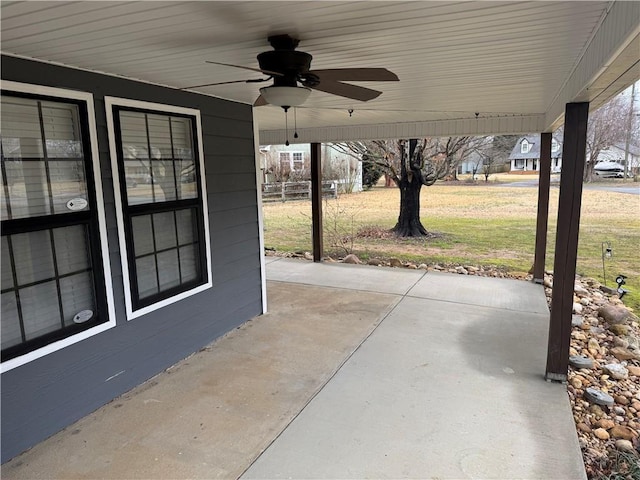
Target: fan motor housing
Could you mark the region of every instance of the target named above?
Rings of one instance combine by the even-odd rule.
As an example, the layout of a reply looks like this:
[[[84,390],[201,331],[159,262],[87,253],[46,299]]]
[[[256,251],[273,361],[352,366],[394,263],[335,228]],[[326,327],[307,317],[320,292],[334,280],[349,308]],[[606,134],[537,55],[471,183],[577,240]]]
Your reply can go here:
[[[299,51],[273,50],[260,53],[257,57],[260,68],[268,71],[279,72],[288,77],[291,76],[296,77],[309,71],[312,58],[311,54]]]

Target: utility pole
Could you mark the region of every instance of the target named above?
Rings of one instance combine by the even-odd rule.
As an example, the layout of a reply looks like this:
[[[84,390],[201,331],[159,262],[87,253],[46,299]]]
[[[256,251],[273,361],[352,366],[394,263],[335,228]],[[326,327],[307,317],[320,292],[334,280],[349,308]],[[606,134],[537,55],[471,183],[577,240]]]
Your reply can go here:
[[[636,85],[635,81],[632,85],[631,98],[631,102],[630,106],[627,120],[627,124],[625,146],[624,175],[623,182],[628,178],[629,166],[629,151],[630,145],[632,124],[634,116],[635,98],[635,91]]]

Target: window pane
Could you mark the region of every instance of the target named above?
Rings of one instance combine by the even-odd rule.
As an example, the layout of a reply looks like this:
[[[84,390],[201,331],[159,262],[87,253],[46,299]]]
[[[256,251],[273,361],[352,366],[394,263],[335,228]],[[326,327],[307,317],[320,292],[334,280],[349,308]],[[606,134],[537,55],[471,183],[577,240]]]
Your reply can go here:
[[[119,117],[121,130],[122,146],[125,158],[148,159],[148,143],[145,117],[143,113],[135,112],[121,111]]]
[[[169,117],[165,115],[147,114],[147,119],[149,138],[149,143],[151,146],[151,159],[159,160],[173,159],[171,137],[169,121]]]
[[[29,99],[25,99],[8,96],[3,96],[1,101],[2,109],[1,123],[3,155],[7,158],[43,158],[42,139],[37,101]]]
[[[65,326],[74,324],[73,319],[76,314],[84,310],[91,310],[95,314],[96,310],[91,275],[88,272],[66,277],[60,279],[60,286]]]
[[[176,163],[176,170],[179,171],[179,184],[178,186],[180,190],[179,195],[180,199],[197,198],[198,194],[196,179],[197,178],[195,164],[192,160],[178,160]]]
[[[53,230],[57,265],[59,275],[63,275],[88,269],[90,264],[85,227],[81,225],[71,226],[72,227],[57,228]]]
[[[21,307],[24,321],[25,333],[27,340],[29,340],[61,328],[60,314],[58,300],[58,293],[55,281],[51,281],[45,283],[36,285],[19,290]]]
[[[150,215],[142,215],[140,216],[132,217],[132,228],[133,234],[134,252],[136,257],[154,252],[153,238],[152,234],[151,217]]]
[[[21,234],[11,235],[15,265],[19,265],[17,273],[18,284],[23,285],[42,280],[49,279],[54,277],[54,269],[52,253],[49,230],[45,230]]]
[[[196,249],[197,244],[179,248],[181,275],[181,279],[183,283],[189,282],[198,278],[198,267],[199,263]]]
[[[177,246],[174,218],[173,210],[170,212],[166,212],[155,214],[154,213],[153,218],[156,246],[156,251],[159,251]]]
[[[177,250],[171,250],[157,254],[160,286],[160,291],[164,291],[173,287],[180,285],[180,277],[178,263],[178,255]]]
[[[1,289],[3,290],[14,287],[12,272],[12,268],[10,259],[8,239],[6,236],[3,236],[1,240],[1,270],[2,274],[1,279]]]
[[[146,257],[140,258],[136,260],[137,278],[137,282],[139,294],[139,298],[143,299],[152,295],[158,293],[157,279],[156,275],[155,258],[153,255]]]
[[[171,117],[172,136],[174,151],[174,158],[181,159],[187,159],[192,160],[194,159],[193,150],[194,143],[192,137],[192,119],[184,118]]]
[[[82,141],[79,125],[78,107],[75,105],[66,104],[55,102],[42,102],[42,118],[46,144],[47,154],[49,158],[83,158]]]
[[[16,296],[14,292],[9,292],[1,295],[1,345],[2,349],[18,344],[22,342],[21,332],[18,317]]]
[[[196,212],[195,209],[184,209],[176,211],[177,226],[179,243],[181,245],[192,243],[194,240],[195,216]]]
[[[67,213],[71,211],[75,211],[88,210],[88,199],[83,161],[78,161],[68,160],[66,161],[49,161],[49,168],[52,192],[54,201],[54,213]],[[76,201],[70,202],[77,199],[81,199],[85,201],[85,206]]]
[[[152,164],[151,173],[153,179],[152,181],[154,192],[154,202],[171,201],[178,199],[178,194],[176,191],[176,175],[174,169],[174,162],[170,160],[156,161],[154,160],[150,163]]]
[[[46,177],[45,161],[29,160],[6,162],[5,166],[7,170],[7,181],[9,185],[9,202],[11,210],[11,217],[3,204],[2,212],[2,220],[22,218],[26,217],[46,215],[51,213],[51,209],[49,193]]]

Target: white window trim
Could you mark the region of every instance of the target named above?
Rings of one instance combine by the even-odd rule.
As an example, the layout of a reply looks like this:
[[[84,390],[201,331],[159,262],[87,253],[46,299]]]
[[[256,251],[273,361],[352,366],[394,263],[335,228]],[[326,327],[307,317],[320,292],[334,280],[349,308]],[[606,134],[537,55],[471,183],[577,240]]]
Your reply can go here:
[[[106,96],[104,99],[106,112],[115,202],[123,280],[126,312],[127,320],[131,320],[149,313],[211,288],[213,284],[212,279],[211,253],[205,172],[200,110],[162,104],[146,102],[136,100]],[[123,204],[120,187],[116,141],[113,113],[113,106],[128,107],[156,111],[160,113],[176,113],[195,117],[197,133],[196,145],[200,167],[200,179],[202,195],[202,204],[207,272],[207,280],[204,284],[162,300],[137,310],[133,310],[129,269],[124,225]]]
[[[107,309],[104,313],[107,317],[107,321],[99,325],[44,346],[25,354],[3,362],[0,366],[0,373],[3,373],[98,334],[116,326],[116,320],[111,271],[110,267],[108,241],[101,176],[93,95],[91,93],[8,81],[0,81],[0,87],[5,90],[59,98],[63,100],[67,99],[85,101],[87,109],[88,123],[87,127],[90,141],[96,196],[96,205],[99,231],[100,235],[100,245],[104,274],[104,280],[106,292]]]
[[[521,142],[521,154],[525,154],[529,153],[531,146],[531,145],[526,139]]]

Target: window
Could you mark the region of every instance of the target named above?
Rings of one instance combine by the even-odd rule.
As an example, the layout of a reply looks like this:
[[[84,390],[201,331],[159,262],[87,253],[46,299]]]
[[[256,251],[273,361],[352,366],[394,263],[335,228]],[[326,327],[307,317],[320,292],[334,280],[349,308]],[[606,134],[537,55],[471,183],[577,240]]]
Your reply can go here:
[[[117,99],[107,98],[108,121],[111,134],[114,177],[118,177],[116,197],[120,205],[118,218],[119,222],[125,290],[128,318],[134,318],[198,292],[211,286],[210,255],[206,204],[198,111]]]
[[[525,139],[521,142],[521,153],[524,154],[529,153],[530,149],[531,151],[532,144]]]
[[[559,151],[559,146],[558,142],[554,139],[552,139],[551,151],[554,152],[554,153]]]
[[[92,96],[88,94],[5,82],[2,93],[1,150],[1,254],[2,268],[1,291],[1,333],[2,359],[4,371],[115,325],[112,314],[112,301],[107,299],[107,283],[110,278],[104,224],[98,162],[96,155]]]
[[[303,152],[297,151],[293,152],[280,152],[279,154],[280,168],[282,173],[291,172],[302,172],[304,169],[304,157]]]
[[[304,162],[303,153],[301,152],[292,152],[292,156],[293,168],[294,171],[300,171],[304,170]]]

